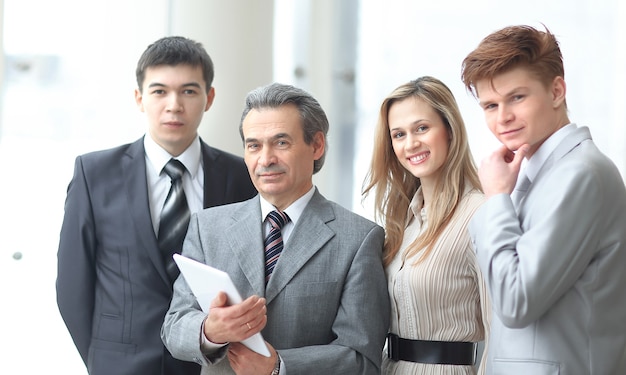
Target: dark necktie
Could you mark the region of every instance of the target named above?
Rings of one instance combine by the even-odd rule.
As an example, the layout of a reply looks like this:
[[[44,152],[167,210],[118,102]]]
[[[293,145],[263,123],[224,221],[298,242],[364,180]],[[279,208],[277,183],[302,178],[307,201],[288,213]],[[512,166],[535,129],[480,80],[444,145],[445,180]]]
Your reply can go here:
[[[271,227],[269,233],[265,239],[264,246],[265,244],[265,282],[267,284],[283,249],[283,243],[281,229],[291,219],[283,212],[274,210],[267,215],[266,219],[269,223]]]
[[[190,214],[182,183],[182,177],[185,171],[184,165],[179,161],[171,158],[164,168],[165,173],[171,178],[171,186],[163,207],[160,218],[158,238],[159,248],[161,251],[168,274],[173,282],[180,273],[172,258],[173,253],[180,253],[189,222]]]

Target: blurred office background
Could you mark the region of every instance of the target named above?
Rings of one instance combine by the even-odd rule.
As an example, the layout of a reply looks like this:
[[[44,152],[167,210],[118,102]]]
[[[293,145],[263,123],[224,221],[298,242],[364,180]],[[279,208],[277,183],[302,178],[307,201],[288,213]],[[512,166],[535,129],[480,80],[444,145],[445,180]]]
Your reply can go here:
[[[130,142],[145,134],[144,116],[134,107],[135,63],[148,44],[165,35],[183,35],[202,42],[216,65],[216,99],[200,128],[201,136],[211,145],[242,155],[242,147],[237,128],[246,92],[273,80],[298,85],[316,95],[331,119],[330,147],[326,165],[314,179],[324,195],[371,219],[372,209],[360,197],[361,185],[369,164],[374,128],[381,100],[397,85],[423,75],[432,75],[445,81],[455,94],[467,123],[472,149],[477,162],[498,144],[487,130],[475,99],[461,86],[460,61],[490,32],[511,24],[545,25],[559,38],[564,56],[571,120],[590,127],[597,145],[617,164],[624,177],[626,170],[626,4],[619,0],[530,0],[523,2],[488,0],[114,0],[0,0],[0,255],[0,324],[4,346],[0,370],[1,374],[34,374],[42,371],[85,375],[85,370],[57,311],[55,299],[56,251],[66,189],[77,154]]]

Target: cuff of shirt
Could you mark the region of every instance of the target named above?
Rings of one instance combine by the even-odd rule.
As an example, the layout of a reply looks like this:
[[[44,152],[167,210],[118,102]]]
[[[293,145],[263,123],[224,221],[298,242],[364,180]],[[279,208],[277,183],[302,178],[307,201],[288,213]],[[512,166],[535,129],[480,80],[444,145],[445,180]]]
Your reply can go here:
[[[213,353],[220,349],[229,344],[228,342],[226,343],[219,344],[211,341],[207,338],[204,332],[204,320],[202,324],[201,343],[201,351],[204,353]]]

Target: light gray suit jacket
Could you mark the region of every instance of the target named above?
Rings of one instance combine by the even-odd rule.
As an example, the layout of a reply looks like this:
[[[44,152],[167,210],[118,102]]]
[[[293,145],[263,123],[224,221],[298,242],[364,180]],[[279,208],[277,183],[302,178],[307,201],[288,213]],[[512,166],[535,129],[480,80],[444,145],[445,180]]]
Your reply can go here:
[[[265,340],[276,348],[289,375],[304,374],[379,374],[382,348],[388,328],[390,309],[385,277],[381,259],[385,231],[381,227],[324,198],[316,191],[293,230],[266,289],[264,283],[264,260],[261,210],[258,196],[245,202],[207,209],[193,216],[183,248],[182,254],[227,272],[244,299],[251,295],[266,297],[268,322],[262,333]],[[202,374],[233,374],[227,359],[223,358],[223,351],[207,357],[200,351],[201,327],[206,314],[201,311],[183,278],[179,277],[174,286],[174,296],[162,328],[162,339],[174,357],[203,364]]]
[[[623,181],[613,163],[596,148],[587,127],[577,129],[560,143],[544,164],[518,207],[514,207],[509,195],[503,194],[491,197],[474,216],[470,228],[480,264],[489,287],[494,310],[487,374],[525,375],[560,374],[626,374],[626,193]]]

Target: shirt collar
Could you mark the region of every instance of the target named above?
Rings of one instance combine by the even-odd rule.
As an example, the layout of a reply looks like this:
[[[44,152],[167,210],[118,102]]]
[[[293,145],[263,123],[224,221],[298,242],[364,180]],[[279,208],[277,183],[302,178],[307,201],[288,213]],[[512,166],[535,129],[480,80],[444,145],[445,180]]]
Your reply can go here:
[[[159,175],[165,165],[173,156],[170,154],[153,140],[148,132],[144,138],[144,149],[150,165],[151,165],[157,175]],[[181,154],[174,158],[181,162],[186,168],[192,179],[196,178],[201,160],[201,147],[198,134],[189,147]]]
[[[295,225],[301,216],[306,206],[312,198],[315,191],[315,186],[313,186],[309,191],[299,198],[283,211],[289,216],[291,222]],[[263,223],[268,213],[276,209],[273,205],[266,200],[259,193],[261,208],[261,219]]]
[[[424,203],[422,188],[422,186],[419,186],[412,199],[407,209],[407,214],[405,222],[405,228],[409,226],[413,221],[413,220],[417,220],[420,224],[420,226],[425,226],[426,224],[427,215]]]
[[[417,217],[421,217],[421,215],[424,209],[423,204],[424,200],[423,198],[422,187],[420,186],[415,193],[409,205],[409,215],[407,215],[407,221],[409,220],[411,216],[411,212],[413,216]]]
[[[543,142],[543,143],[533,155],[525,163],[524,169],[527,176],[531,182],[535,179],[541,168],[548,158],[554,151],[561,142],[566,137],[577,129],[576,124],[572,123],[566,125],[559,129]]]

